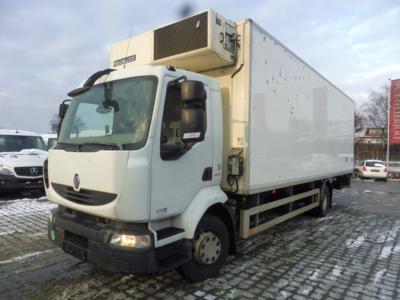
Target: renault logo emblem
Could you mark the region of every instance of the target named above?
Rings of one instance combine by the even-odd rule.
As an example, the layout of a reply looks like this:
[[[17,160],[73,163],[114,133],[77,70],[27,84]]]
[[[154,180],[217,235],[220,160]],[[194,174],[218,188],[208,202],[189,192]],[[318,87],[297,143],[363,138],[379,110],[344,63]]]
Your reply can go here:
[[[39,169],[35,167],[33,167],[29,169],[30,174],[34,176],[38,174],[39,173]]]
[[[80,181],[79,176],[78,174],[75,174],[73,181],[74,186],[76,190],[78,190],[80,185]]]

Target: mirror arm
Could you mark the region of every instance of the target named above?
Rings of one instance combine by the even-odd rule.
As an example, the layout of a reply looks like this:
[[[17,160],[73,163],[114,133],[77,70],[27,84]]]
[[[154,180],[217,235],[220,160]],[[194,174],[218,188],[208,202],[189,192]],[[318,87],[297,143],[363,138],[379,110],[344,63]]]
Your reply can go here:
[[[180,76],[180,77],[173,80],[168,83],[168,85],[172,86],[176,86],[177,85],[179,81],[184,80],[184,81],[188,79],[187,78],[184,74],[183,76]]]

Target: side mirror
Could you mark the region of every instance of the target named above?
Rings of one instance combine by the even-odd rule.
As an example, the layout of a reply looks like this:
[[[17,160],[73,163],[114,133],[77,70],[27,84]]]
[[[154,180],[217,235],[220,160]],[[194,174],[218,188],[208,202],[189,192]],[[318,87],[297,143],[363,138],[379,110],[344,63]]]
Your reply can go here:
[[[204,104],[206,99],[206,93],[203,82],[199,81],[190,80],[186,80],[181,83],[181,99],[184,103],[186,102],[190,102],[194,104]]]
[[[69,106],[69,102],[72,100],[68,99],[66,100],[65,100],[60,104],[59,109],[59,115],[60,119],[64,119],[64,118]]]
[[[194,142],[199,142],[203,140],[205,135],[206,127],[205,107],[206,93],[204,85],[201,81],[184,80],[181,84],[181,100],[183,103],[183,108],[181,112],[181,125],[182,139],[185,143]]]
[[[206,126],[205,119],[205,113],[203,109],[195,108],[183,108],[181,112],[181,123],[182,139],[185,143],[194,142],[199,142],[204,140]]]

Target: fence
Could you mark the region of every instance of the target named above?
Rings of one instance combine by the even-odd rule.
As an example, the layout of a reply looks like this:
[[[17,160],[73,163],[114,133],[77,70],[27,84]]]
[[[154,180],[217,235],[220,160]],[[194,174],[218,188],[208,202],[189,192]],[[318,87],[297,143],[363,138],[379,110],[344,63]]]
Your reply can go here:
[[[354,161],[362,161],[368,159],[373,159],[382,160],[386,161],[386,144],[362,144],[356,143],[354,146]],[[400,145],[391,145],[389,148],[389,161],[400,161]]]

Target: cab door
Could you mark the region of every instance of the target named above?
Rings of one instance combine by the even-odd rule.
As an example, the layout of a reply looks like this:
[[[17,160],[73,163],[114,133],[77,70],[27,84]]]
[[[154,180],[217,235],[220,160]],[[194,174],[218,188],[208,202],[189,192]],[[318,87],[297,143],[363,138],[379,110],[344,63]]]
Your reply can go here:
[[[181,84],[172,77],[167,76],[163,83],[163,90],[158,118],[152,157],[151,184],[151,197],[150,220],[154,220],[176,215],[184,211],[196,194],[201,188],[211,184],[210,171],[212,176],[213,155],[212,152],[212,124],[210,99],[206,99],[205,111],[206,115],[206,129],[204,140],[189,145],[184,143],[182,139],[181,124],[181,112],[183,105],[181,98]],[[204,83],[206,95],[210,95],[209,90],[205,82]]]

